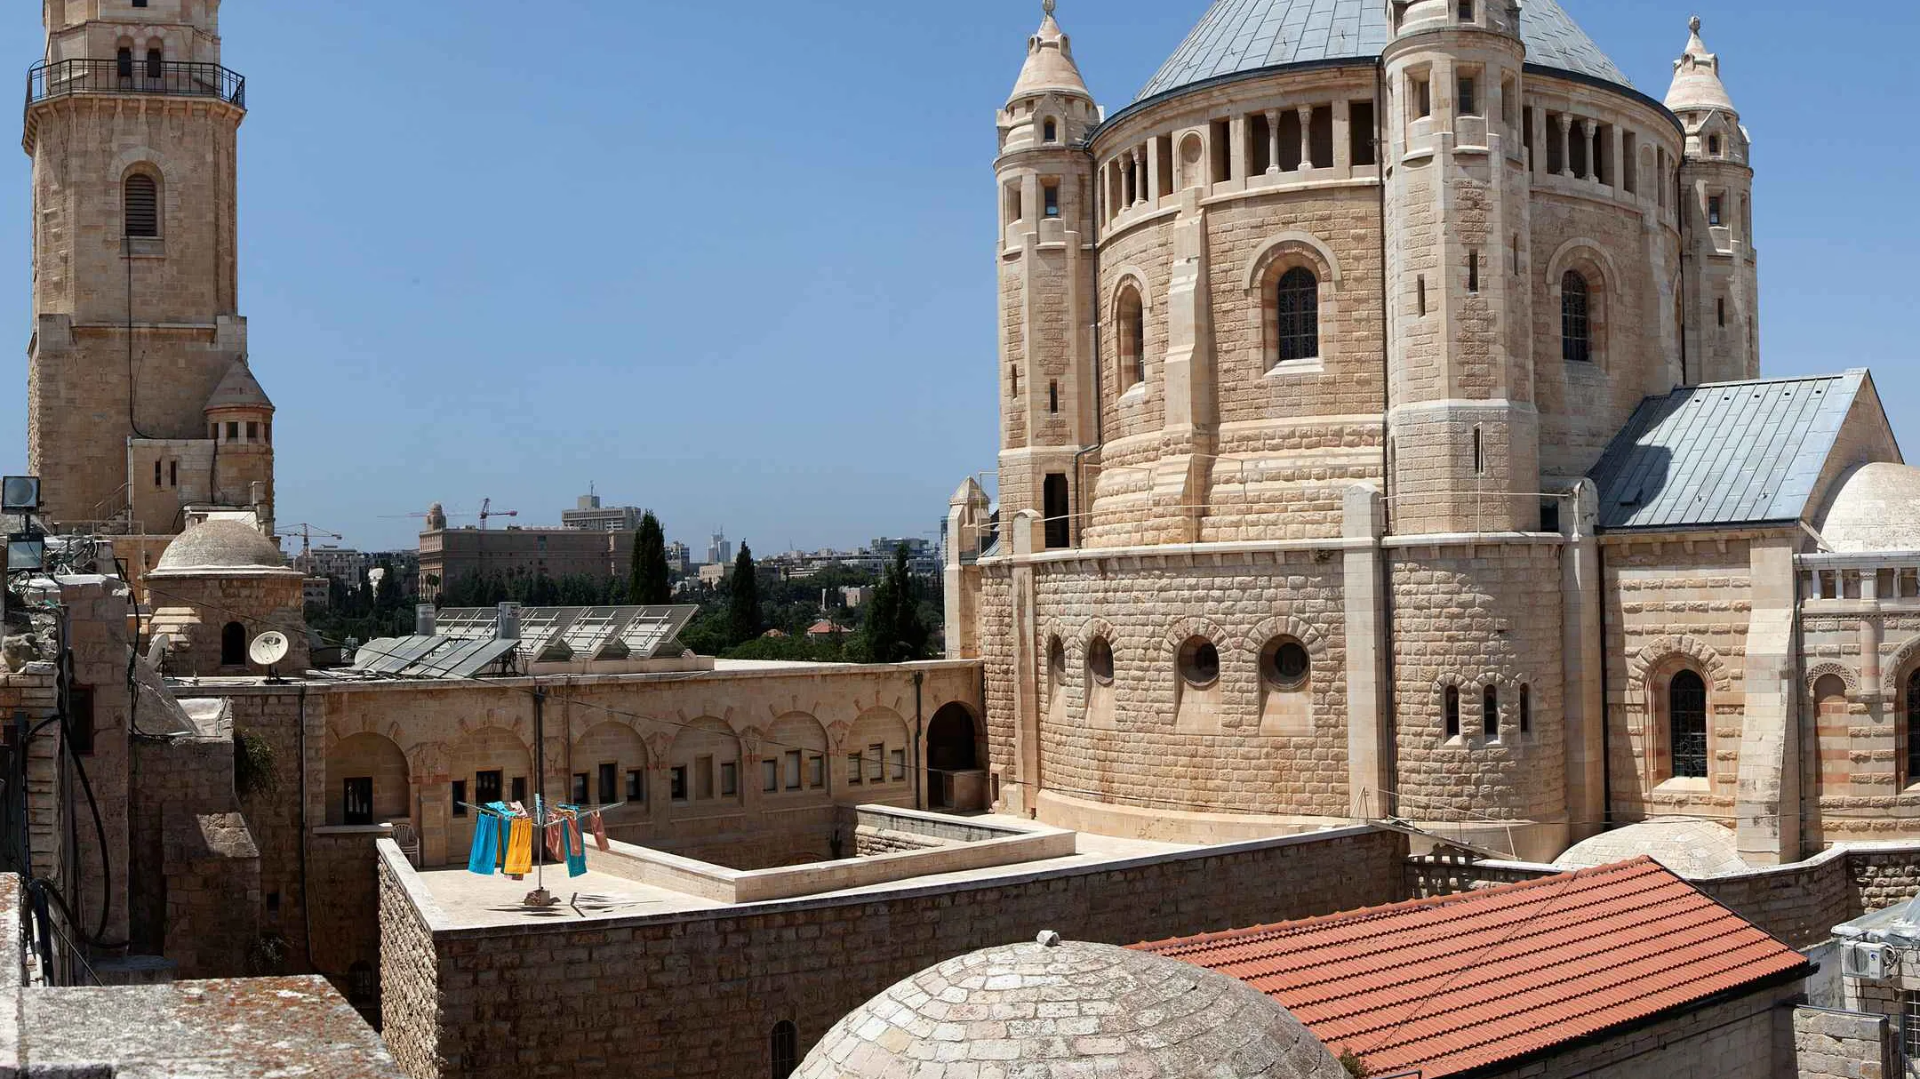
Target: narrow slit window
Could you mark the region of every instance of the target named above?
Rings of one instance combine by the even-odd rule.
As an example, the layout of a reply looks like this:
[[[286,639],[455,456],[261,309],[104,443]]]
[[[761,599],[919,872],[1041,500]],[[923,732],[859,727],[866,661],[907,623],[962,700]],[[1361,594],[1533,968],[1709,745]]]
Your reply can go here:
[[[1531,733],[1532,723],[1530,685],[1521,685],[1519,699],[1519,729],[1522,734]]]
[[[1462,75],[1458,81],[1458,90],[1459,114],[1465,116],[1479,116],[1480,112],[1477,91],[1477,81],[1472,75]]]
[[[1413,81],[1410,90],[1410,96],[1414,105],[1416,118],[1427,118],[1431,116],[1432,107],[1431,98],[1431,85],[1427,79],[1416,77]]]
[[[1484,434],[1482,427],[1476,425],[1473,431],[1473,461],[1474,471],[1477,476],[1484,476],[1486,471],[1485,465]]]
[[[1460,732],[1460,696],[1458,687],[1449,686],[1444,690],[1443,701],[1444,723],[1445,737],[1449,739],[1459,738]]]
[[[1589,287],[1584,277],[1575,271],[1567,271],[1562,282],[1563,326],[1563,359],[1568,362],[1591,362],[1592,353]]]
[[[1044,210],[1046,218],[1058,218],[1061,213],[1060,195],[1059,186],[1053,183],[1049,183],[1043,186]]]
[[[1059,385],[1057,380],[1050,380],[1049,385],[1049,412],[1052,414],[1058,414],[1059,410]]]
[[[1723,199],[1719,196],[1710,196],[1708,202],[1708,219],[1711,226],[1720,226],[1723,222]]]
[[[1045,142],[1050,144],[1058,142],[1058,134],[1057,123],[1052,118],[1045,121],[1043,128],[1043,138]]]
[[[1719,328],[1725,328],[1726,324],[1726,300],[1723,296],[1717,299],[1717,319]]]
[[[1479,254],[1477,250],[1469,251],[1469,263],[1468,286],[1469,292],[1477,294],[1480,290],[1480,277]]]
[[[169,487],[178,487],[178,460],[173,460],[169,462],[168,470],[169,478]]]
[[[1499,709],[1498,690],[1496,686],[1490,685],[1485,688],[1483,698],[1483,730],[1485,737],[1491,740],[1497,740],[1499,736]]]
[[[1421,318],[1428,314],[1426,280],[1423,274],[1417,278],[1417,294],[1418,312]]]

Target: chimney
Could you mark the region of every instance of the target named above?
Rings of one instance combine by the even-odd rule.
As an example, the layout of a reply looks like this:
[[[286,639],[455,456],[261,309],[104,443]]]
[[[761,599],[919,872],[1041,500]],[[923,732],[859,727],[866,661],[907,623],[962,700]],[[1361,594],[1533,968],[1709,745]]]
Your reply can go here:
[[[416,621],[415,634],[419,636],[434,636],[437,632],[436,618],[437,612],[433,604],[423,603],[416,605]]]

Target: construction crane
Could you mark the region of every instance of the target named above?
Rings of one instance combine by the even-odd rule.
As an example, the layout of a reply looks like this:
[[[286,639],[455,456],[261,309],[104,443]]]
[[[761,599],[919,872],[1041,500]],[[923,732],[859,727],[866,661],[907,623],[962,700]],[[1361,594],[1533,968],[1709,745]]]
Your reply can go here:
[[[301,535],[302,543],[300,565],[303,570],[310,571],[309,559],[312,539],[315,535],[344,542],[344,536],[305,523],[283,526],[292,534]]]
[[[519,511],[509,510],[496,511],[492,509],[491,498],[483,499],[482,507],[478,515],[480,530],[486,530],[488,520],[493,517],[502,517],[517,518]]]

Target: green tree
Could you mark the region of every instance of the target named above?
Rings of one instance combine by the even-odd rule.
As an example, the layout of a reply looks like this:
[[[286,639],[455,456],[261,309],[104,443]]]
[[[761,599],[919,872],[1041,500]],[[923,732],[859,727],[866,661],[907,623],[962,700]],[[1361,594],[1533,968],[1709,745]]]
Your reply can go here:
[[[729,636],[731,645],[738,645],[761,636],[762,627],[756,566],[749,546],[743,542],[736,560],[730,589],[729,612]]]
[[[910,554],[905,544],[897,548],[893,565],[889,567],[875,590],[865,619],[863,647],[869,663],[899,663],[925,658],[930,634],[921,614],[917,583],[910,570]]]
[[[645,606],[667,605],[672,602],[671,578],[666,555],[663,529],[654,514],[650,511],[644,514],[635,537],[630,576],[630,603]]]

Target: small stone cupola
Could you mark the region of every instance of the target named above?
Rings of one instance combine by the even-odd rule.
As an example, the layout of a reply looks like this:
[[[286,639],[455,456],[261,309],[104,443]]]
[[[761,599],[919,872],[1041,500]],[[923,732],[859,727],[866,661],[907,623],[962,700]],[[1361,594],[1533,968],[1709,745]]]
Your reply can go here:
[[[1054,17],[1055,0],[1045,0],[1043,23],[1029,39],[1027,57],[1000,120],[1002,153],[1028,148],[1056,146],[1063,149],[1078,143],[1099,121],[1096,107],[1072,54],[1071,42]]]
[[[233,363],[203,407],[208,436],[215,444],[213,477],[211,488],[212,502],[221,506],[254,508],[264,519],[271,520],[273,497],[273,419],[276,409],[242,358]]]
[[[1696,15],[1690,21],[1690,39],[1683,56],[1674,63],[1675,75],[1665,101],[1668,108],[1677,113],[1721,109],[1731,112],[1736,111],[1721,79],[1720,58],[1708,51],[1701,36],[1702,20]]]
[[[167,673],[194,676],[264,674],[266,669],[250,661],[247,648],[259,634],[271,630],[286,634],[292,647],[286,659],[276,666],[281,673],[298,673],[308,668],[309,650],[302,608],[304,574],[288,566],[278,546],[254,525],[232,518],[213,518],[193,526],[172,541],[144,580],[153,609],[152,636],[168,638]]]

